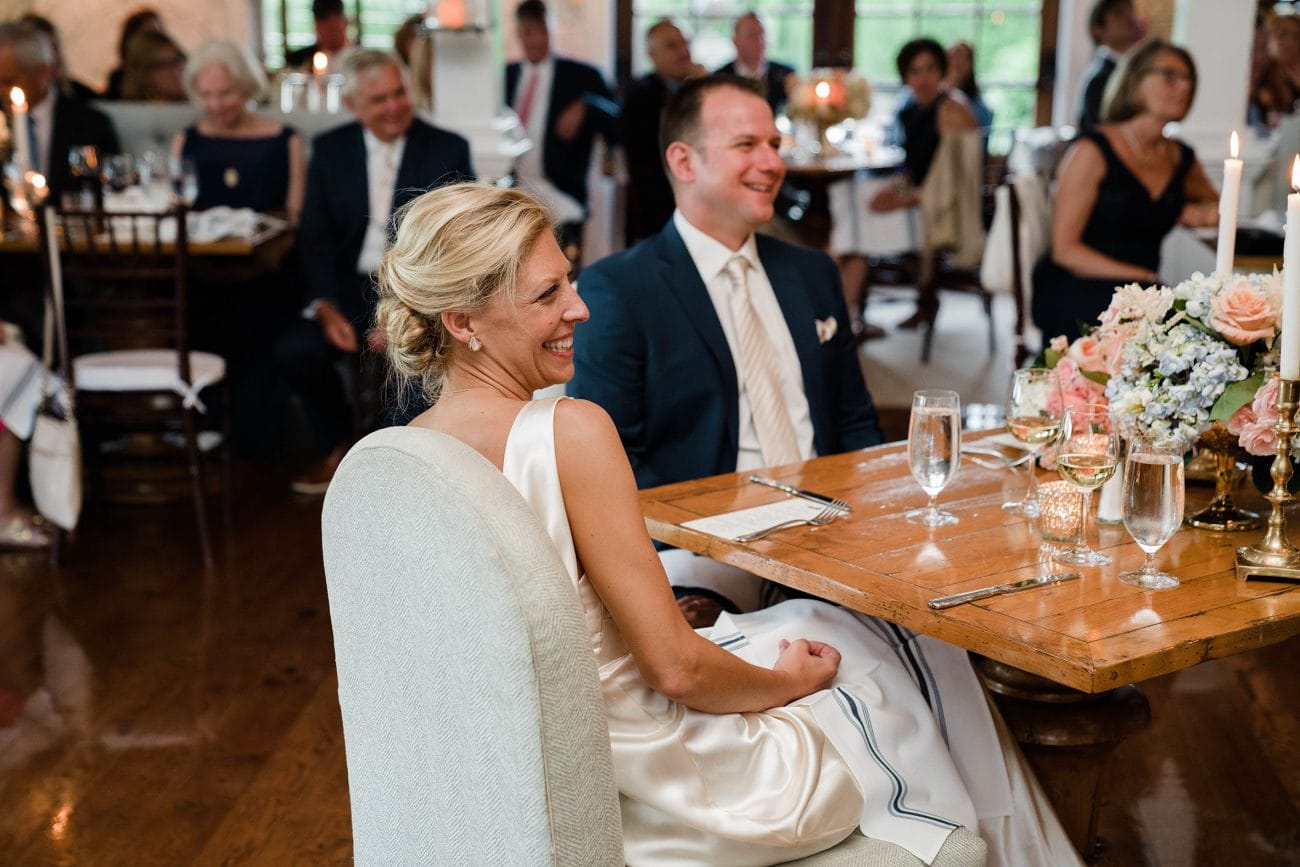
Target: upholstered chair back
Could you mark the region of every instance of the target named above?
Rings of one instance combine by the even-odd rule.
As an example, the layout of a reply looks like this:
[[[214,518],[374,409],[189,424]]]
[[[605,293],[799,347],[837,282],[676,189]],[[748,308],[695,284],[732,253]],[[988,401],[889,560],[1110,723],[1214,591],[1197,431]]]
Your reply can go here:
[[[603,703],[575,589],[531,509],[498,470],[470,447],[448,436],[412,428],[387,428],[362,439],[347,455],[330,486],[322,519],[324,558],[335,644],[357,864],[600,865],[623,864],[621,824]]]

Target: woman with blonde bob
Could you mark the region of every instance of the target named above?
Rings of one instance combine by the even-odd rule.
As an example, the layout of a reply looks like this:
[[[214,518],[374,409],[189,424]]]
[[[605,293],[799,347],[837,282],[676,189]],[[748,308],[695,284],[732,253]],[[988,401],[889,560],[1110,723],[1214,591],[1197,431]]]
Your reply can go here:
[[[305,190],[306,164],[301,136],[291,127],[249,110],[265,94],[267,83],[261,68],[250,62],[241,48],[228,40],[211,40],[203,44],[191,55],[185,69],[184,84],[190,99],[204,112],[200,120],[176,135],[172,149],[175,156],[192,160],[198,173],[199,189],[194,207],[200,210],[220,205],[286,214],[295,223],[300,213]]]
[[[585,610],[608,716],[628,864],[772,864],[829,849],[859,828],[932,862],[939,851],[978,860],[984,847],[974,829],[988,836],[997,863],[1077,863],[1057,824],[1050,842],[1030,814],[1052,815],[1013,749],[1003,752],[991,713],[963,651],[823,602],[799,599],[693,631],[681,614],[643,521],[634,479],[617,431],[605,411],[590,402],[563,398],[532,400],[535,390],[566,382],[573,374],[573,344],[589,312],[567,276],[570,268],[543,207],[521,191],[463,184],[435,189],[412,202],[400,215],[396,239],[379,268],[377,319],[396,376],[421,381],[433,405],[410,423],[466,442],[504,472],[548,529]],[[904,659],[922,660],[932,711]],[[890,810],[894,778],[907,787],[905,815]],[[871,729],[871,756],[860,724]],[[935,715],[944,717],[946,744]]]
[[[1072,340],[1080,334],[1080,325],[1094,322],[1108,306],[1116,286],[1134,282],[1149,284],[1159,282],[1160,243],[1175,225],[1204,226],[1217,223],[1217,194],[1189,146],[1164,135],[1165,125],[1186,117],[1196,91],[1196,68],[1185,49],[1154,38],[1129,55],[1113,73],[1103,100],[1101,125],[1081,136],[1062,159],[1053,211],[1050,253],[1033,272],[1033,320],[1046,337],[1063,335]]]

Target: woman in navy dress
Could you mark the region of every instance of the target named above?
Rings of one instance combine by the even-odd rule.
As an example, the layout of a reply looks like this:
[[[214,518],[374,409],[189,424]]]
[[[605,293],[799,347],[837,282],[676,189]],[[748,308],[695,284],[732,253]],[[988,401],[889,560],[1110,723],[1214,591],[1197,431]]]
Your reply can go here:
[[[191,57],[185,73],[187,91],[203,112],[199,121],[178,134],[173,144],[172,156],[192,161],[199,183],[193,209],[201,211],[219,205],[279,215],[297,224],[305,191],[306,163],[302,139],[292,127],[250,111],[249,106],[267,89],[261,69],[248,61],[240,48],[227,40],[205,42]],[[278,429],[286,392],[273,375],[272,348],[276,334],[299,312],[302,296],[297,254],[289,250],[274,270],[240,282],[233,293],[229,279],[205,282],[200,274],[195,281],[191,304],[195,345],[221,353],[228,361],[232,383],[234,450],[239,457],[261,459],[272,457],[278,444],[267,432]]]
[[[1032,317],[1046,340],[1061,334],[1073,340],[1109,306],[1115,287],[1134,282],[1147,285],[1159,282],[1160,247],[1164,237],[1175,225],[1204,226],[1217,223],[1217,194],[1188,145],[1163,136],[1164,125],[1185,118],[1196,90],[1196,70],[1188,52],[1162,40],[1150,40],[1117,69],[1103,109],[1103,123],[1079,139],[1063,158],[1054,202],[1050,253],[1034,271]]]

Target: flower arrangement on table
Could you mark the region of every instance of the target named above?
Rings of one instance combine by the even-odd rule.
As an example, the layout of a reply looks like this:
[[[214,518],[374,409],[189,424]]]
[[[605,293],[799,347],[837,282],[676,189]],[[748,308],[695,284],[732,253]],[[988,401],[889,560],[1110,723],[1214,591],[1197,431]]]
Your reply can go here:
[[[820,141],[825,142],[825,133],[828,128],[849,119],[865,117],[871,107],[871,89],[865,78],[850,70],[839,68],[817,68],[804,75],[792,76],[788,86],[787,114],[792,121],[801,121],[814,124],[817,128]]]
[[[1097,328],[1069,344],[1062,336],[1051,340],[1043,362],[1056,371],[1064,406],[1103,402],[1137,434],[1192,443],[1219,421],[1253,456],[1274,453],[1277,379],[1265,375],[1265,360],[1273,357],[1273,346],[1280,327],[1281,296],[1280,275],[1196,275],[1173,288],[1132,284],[1118,287]]]

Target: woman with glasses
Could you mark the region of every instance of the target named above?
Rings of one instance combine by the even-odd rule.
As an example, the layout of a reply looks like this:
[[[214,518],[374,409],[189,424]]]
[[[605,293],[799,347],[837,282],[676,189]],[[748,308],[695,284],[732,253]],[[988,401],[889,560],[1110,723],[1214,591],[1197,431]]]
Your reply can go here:
[[[1032,317],[1045,336],[1079,337],[1081,324],[1092,323],[1108,307],[1116,286],[1136,282],[1146,285],[1159,282],[1160,247],[1165,235],[1178,224],[1195,228],[1217,223],[1217,195],[1188,144],[1164,136],[1164,126],[1187,116],[1197,86],[1194,61],[1185,49],[1154,38],[1131,54],[1111,78],[1103,104],[1101,126],[1083,134],[1068,151],[1060,166],[1053,210],[1050,252],[1034,269]]]

